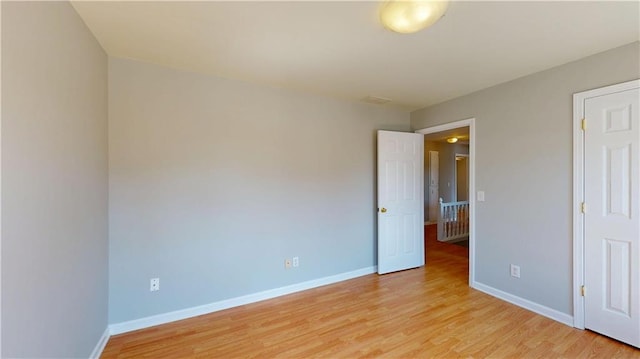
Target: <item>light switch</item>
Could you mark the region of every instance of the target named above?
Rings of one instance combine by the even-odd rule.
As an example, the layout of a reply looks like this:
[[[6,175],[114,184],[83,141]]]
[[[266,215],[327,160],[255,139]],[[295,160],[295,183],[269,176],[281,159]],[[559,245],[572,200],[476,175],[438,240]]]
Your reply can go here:
[[[485,201],[485,192],[483,191],[477,191],[477,201],[481,202]]]

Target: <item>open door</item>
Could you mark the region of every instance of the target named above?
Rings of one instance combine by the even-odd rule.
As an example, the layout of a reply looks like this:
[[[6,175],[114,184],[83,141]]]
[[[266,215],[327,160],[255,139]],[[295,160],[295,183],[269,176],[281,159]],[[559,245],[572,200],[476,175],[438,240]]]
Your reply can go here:
[[[385,131],[378,131],[378,272],[380,274],[418,267],[424,265],[424,215],[423,194],[424,138],[422,134]]]

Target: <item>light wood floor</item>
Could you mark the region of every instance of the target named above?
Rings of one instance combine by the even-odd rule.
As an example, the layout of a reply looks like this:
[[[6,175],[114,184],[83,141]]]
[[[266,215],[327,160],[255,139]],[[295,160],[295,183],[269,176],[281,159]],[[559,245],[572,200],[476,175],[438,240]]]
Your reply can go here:
[[[103,353],[103,358],[235,358],[256,357],[305,358],[312,357],[335,358],[386,357],[399,358],[454,358],[458,357],[491,358],[640,358],[639,350],[591,332],[574,329],[469,288],[467,284],[468,271],[467,248],[434,241],[434,228],[428,228],[427,267],[382,276],[371,275],[266,301],[112,337]]]

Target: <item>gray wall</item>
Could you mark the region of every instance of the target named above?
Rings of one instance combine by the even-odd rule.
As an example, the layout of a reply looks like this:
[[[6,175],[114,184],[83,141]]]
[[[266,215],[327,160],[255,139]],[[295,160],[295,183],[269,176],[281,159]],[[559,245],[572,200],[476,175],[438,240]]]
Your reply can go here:
[[[110,59],[109,85],[110,214],[110,322],[115,323],[208,303],[375,265],[375,129],[409,130],[409,114],[371,105],[350,103],[175,70],[128,60]],[[284,260],[295,256],[300,258],[300,268],[284,270]],[[160,292],[149,292],[149,280],[153,277],[160,277]]]
[[[439,152],[440,173],[439,184],[439,196],[442,197],[444,202],[452,202],[454,199],[454,194],[456,190],[455,175],[455,162],[456,164],[455,155],[458,154],[469,154],[469,146],[467,145],[457,143],[455,144],[451,144],[439,142],[438,144]]]
[[[477,281],[568,314],[572,314],[572,208],[572,93],[640,78],[640,44],[636,42],[631,44],[487,89],[411,113],[411,123],[413,130],[472,117],[476,117],[476,188],[486,192],[486,202],[477,202],[476,225],[476,277]],[[509,263],[520,264],[522,278],[514,279],[509,276]]]
[[[107,57],[68,2],[2,2],[2,299],[2,357],[88,357],[98,342],[107,325],[108,246],[107,229]]]
[[[456,201],[469,201],[469,160],[468,156],[456,156],[455,169],[456,167],[455,176],[455,180],[456,184],[455,188],[456,196]]]

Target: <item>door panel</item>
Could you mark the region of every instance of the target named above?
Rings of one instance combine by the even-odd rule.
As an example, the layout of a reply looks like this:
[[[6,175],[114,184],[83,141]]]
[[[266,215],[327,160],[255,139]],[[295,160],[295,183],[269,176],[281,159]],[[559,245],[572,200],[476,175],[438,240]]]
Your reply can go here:
[[[620,146],[612,146],[605,149],[606,153],[604,156],[605,164],[605,177],[604,188],[605,202],[607,211],[604,216],[619,215],[630,219],[630,191],[631,173],[630,168],[631,144],[624,144]]]
[[[630,263],[631,245],[630,241],[624,241],[609,239],[605,239],[603,251],[604,256],[603,261],[605,265],[605,275],[604,279],[606,298],[604,308],[612,312],[630,317],[630,305],[629,300],[630,294],[631,280],[630,276],[631,268]]]
[[[639,90],[635,89],[586,99],[584,105],[587,128],[584,135],[585,170],[584,177],[584,196],[587,208],[584,218],[585,280],[585,327],[635,346],[640,346],[640,263],[639,178],[640,164],[638,156],[640,148]]]
[[[424,155],[423,148],[424,136],[419,134],[385,131],[378,131],[378,273],[382,274],[424,265],[423,194],[423,161]]]

